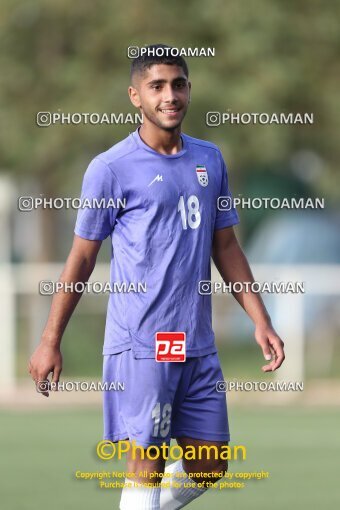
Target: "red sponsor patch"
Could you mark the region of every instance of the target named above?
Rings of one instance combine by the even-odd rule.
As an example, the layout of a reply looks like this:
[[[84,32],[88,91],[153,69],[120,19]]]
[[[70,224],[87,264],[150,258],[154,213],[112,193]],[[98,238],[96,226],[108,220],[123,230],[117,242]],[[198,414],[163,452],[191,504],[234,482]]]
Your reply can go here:
[[[156,353],[155,357],[156,361],[161,362],[184,362],[186,359],[186,346],[185,348],[186,334],[183,332],[157,332],[155,336],[156,344]]]

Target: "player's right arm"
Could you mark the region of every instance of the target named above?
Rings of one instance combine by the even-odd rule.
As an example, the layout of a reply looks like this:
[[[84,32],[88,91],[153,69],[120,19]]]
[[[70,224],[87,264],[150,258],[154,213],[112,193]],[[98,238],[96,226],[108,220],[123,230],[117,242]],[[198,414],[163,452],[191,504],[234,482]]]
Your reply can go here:
[[[65,292],[60,289],[58,293],[54,294],[46,326],[43,332],[40,343],[32,355],[29,362],[29,371],[33,379],[36,383],[47,380],[49,373],[53,373],[52,381],[56,383],[58,382],[62,368],[62,358],[60,347],[62,336],[76,306],[81,297],[82,293],[74,291],[70,292]],[[88,240],[75,235],[72,247],[59,281],[66,284],[80,282],[87,282],[95,266],[97,256],[102,243],[102,240]],[[48,397],[48,391],[42,393]]]

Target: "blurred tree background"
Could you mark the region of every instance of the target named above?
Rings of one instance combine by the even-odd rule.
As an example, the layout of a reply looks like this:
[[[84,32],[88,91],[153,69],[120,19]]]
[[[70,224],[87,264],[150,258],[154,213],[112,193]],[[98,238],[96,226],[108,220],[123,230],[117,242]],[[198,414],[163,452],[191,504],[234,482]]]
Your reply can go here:
[[[27,371],[28,360],[38,342],[49,311],[50,297],[38,295],[38,281],[53,279],[61,266],[69,252],[77,211],[71,210],[18,211],[16,198],[21,195],[53,197],[79,197],[84,172],[92,159],[134,131],[137,125],[56,125],[44,128],[36,126],[36,112],[85,113],[135,113],[127,94],[130,66],[126,48],[162,42],[177,47],[215,47],[215,58],[187,58],[192,84],[192,101],[182,129],[186,134],[215,142],[223,152],[234,197],[325,197],[325,210],[285,211],[266,209],[240,210],[241,222],[236,231],[251,263],[286,265],[287,273],[278,273],[271,267],[272,280],[286,278],[300,280],[297,264],[313,264],[311,280],[320,282],[320,264],[340,264],[339,164],[340,148],[340,0],[126,0],[2,0],[0,22],[0,240],[2,360],[7,360],[4,346],[15,351],[16,379],[36,393]],[[212,492],[193,503],[193,508],[224,508],[227,496],[232,508],[259,510],[273,500],[278,508],[295,507],[304,510],[319,503],[325,509],[339,507],[335,464],[338,460],[335,437],[338,404],[340,361],[340,295],[324,293],[323,282],[319,283],[321,295],[309,295],[308,281],[302,306],[299,295],[283,301],[283,313],[272,296],[265,300],[274,323],[278,315],[280,335],[288,346],[302,346],[306,391],[292,401],[252,400],[253,394],[236,396],[231,417],[232,442],[248,445],[249,461],[243,471],[270,471],[270,480],[262,483],[252,479],[245,491]],[[2,412],[2,449],[4,489],[1,499],[4,508],[37,509],[59,505],[60,498],[53,498],[57,482],[64,508],[94,508],[118,505],[118,492],[100,491],[88,482],[79,489],[70,473],[78,469],[92,471],[104,468],[96,461],[94,444],[100,439],[99,412],[81,411],[71,398],[67,412],[55,411],[52,398],[43,404],[47,411],[36,413],[33,395],[23,392],[18,400],[11,395],[11,413]],[[262,381],[263,355],[253,339],[253,324],[231,296],[213,297],[213,321],[223,373],[228,380]],[[65,332],[62,349],[64,361],[62,380],[101,378],[102,348],[108,295],[84,295]],[[208,111],[228,112],[314,113],[314,125],[224,125],[208,128],[205,121]],[[294,372],[286,380],[296,380],[297,358],[287,353],[285,364]],[[6,178],[9,183],[11,210],[4,213]],[[109,262],[110,238],[97,261]],[[317,449],[314,437],[326,427],[327,433]],[[256,260],[250,258],[253,239],[256,243]],[[336,287],[338,271],[331,274]],[[52,470],[45,467],[53,459]]]
[[[336,184],[340,147],[339,141],[340,81],[340,5],[339,1],[303,0],[258,0],[250,2],[211,0],[195,0],[164,2],[131,0],[127,2],[99,0],[95,1],[3,0],[1,22],[0,88],[1,94],[1,134],[0,145],[1,171],[11,174],[23,189],[28,179],[34,179],[38,187],[37,192],[49,196],[78,196],[84,171],[92,158],[135,130],[135,125],[56,125],[41,129],[35,124],[36,113],[40,111],[63,112],[134,112],[127,95],[130,61],[127,57],[127,46],[161,42],[178,47],[216,47],[216,58],[187,58],[193,86],[192,103],[184,124],[184,131],[193,136],[213,141],[221,147],[229,168],[234,194],[269,196],[325,196],[330,204],[339,197],[340,187]],[[226,125],[215,128],[205,126],[206,111],[228,111],[236,112],[314,112],[314,125]],[[45,247],[43,258],[49,260],[61,259],[65,253],[58,248],[61,242],[55,228],[60,212],[47,211],[43,214]],[[265,212],[248,218],[244,235],[249,234]]]

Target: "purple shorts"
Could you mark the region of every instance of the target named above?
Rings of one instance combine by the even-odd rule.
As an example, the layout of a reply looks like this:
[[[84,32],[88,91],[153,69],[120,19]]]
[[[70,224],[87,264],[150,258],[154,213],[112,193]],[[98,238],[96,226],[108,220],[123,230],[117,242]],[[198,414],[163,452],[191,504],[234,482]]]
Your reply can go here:
[[[126,439],[135,440],[137,445],[144,447],[170,442],[171,438],[184,437],[203,440],[226,442],[230,440],[227,410],[226,393],[216,391],[216,382],[224,380],[217,353],[199,357],[189,358],[184,362],[157,362],[153,359],[135,359],[131,349],[117,354],[105,355],[103,363],[103,382],[123,383],[125,389],[119,391],[109,390],[103,392],[104,430],[104,438],[113,442]]]

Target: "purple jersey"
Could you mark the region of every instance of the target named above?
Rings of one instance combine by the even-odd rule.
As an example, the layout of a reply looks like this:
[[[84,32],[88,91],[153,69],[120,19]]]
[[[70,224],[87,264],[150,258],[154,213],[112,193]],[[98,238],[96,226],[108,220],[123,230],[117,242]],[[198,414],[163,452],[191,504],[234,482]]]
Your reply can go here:
[[[226,167],[219,149],[214,144],[182,134],[183,149],[174,155],[161,155],[141,141],[138,129],[126,138],[92,160],[85,174],[82,189],[82,199],[95,199],[110,204],[113,198],[116,207],[79,209],[74,233],[88,240],[102,240],[111,235],[112,252],[110,277],[112,282],[140,284],[146,288],[146,292],[112,292],[109,297],[103,354],[114,354],[131,348],[136,358],[153,358],[155,354],[155,334],[159,331],[177,331],[186,333],[186,353],[188,357],[201,356],[216,352],[212,327],[211,296],[199,294],[199,281],[210,280],[210,259],[214,230],[236,225],[239,221],[236,209],[221,211],[217,208],[218,196],[230,196]]]

